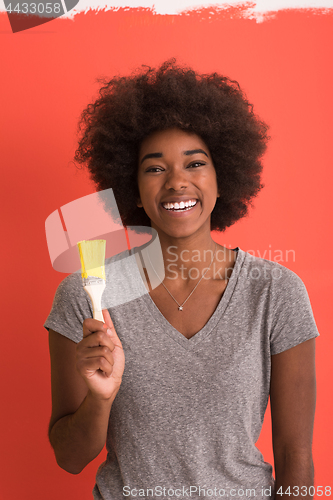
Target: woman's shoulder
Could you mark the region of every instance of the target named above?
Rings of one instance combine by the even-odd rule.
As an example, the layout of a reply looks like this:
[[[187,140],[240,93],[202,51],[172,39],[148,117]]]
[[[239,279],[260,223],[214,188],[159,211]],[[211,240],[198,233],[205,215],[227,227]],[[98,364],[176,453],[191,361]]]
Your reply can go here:
[[[293,286],[298,285],[304,285],[302,279],[292,270],[279,262],[254,255],[253,253],[243,251],[244,255],[244,261],[243,272],[254,280],[265,282],[277,283],[286,285],[289,284]]]
[[[302,303],[308,306],[309,302],[309,296],[305,285],[301,277],[292,270],[278,262],[253,255],[248,252],[244,252],[244,261],[241,271],[243,286],[246,287],[251,295],[256,296],[262,300],[266,297],[275,304],[286,304],[291,301],[295,303]]]

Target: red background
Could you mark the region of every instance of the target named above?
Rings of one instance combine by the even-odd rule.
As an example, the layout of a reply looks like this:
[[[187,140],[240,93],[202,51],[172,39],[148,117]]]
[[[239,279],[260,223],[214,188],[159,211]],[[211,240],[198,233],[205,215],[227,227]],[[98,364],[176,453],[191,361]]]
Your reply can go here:
[[[314,433],[314,453],[316,485],[333,486],[331,452],[333,444],[331,383],[332,377],[330,316],[331,310],[333,273],[331,256],[332,118],[332,47],[333,11],[282,11],[260,24],[245,18],[243,10],[232,9],[226,12],[207,10],[179,16],[156,15],[148,9],[120,10],[76,15],[75,21],[58,19],[37,28],[12,34],[6,14],[0,14],[1,61],[2,77],[1,89],[2,147],[1,159],[2,245],[2,274],[1,303],[3,307],[1,335],[1,436],[0,499],[25,500],[90,499],[96,470],[103,457],[99,457],[78,476],[71,476],[57,466],[47,439],[47,428],[51,410],[50,375],[47,334],[42,325],[49,311],[56,287],[64,276],[51,268],[45,240],[44,223],[48,215],[61,206],[95,190],[85,173],[76,169],[71,162],[76,144],[76,127],[81,110],[97,94],[96,78],[128,73],[142,64],[156,65],[172,56],[202,72],[218,71],[239,81],[259,115],[270,124],[272,140],[265,158],[264,182],[265,186],[249,216],[224,233],[213,235],[218,242],[262,254],[273,259],[276,251],[295,250],[295,258],[280,262],[296,272],[306,284],[321,335],[317,342],[317,409]],[[273,463],[268,411],[258,445],[267,460]]]

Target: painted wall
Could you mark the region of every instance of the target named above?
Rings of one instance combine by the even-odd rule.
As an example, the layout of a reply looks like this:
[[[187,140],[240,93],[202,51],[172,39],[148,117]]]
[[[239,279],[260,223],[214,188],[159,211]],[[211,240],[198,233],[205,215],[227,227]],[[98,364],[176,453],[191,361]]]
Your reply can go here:
[[[1,412],[0,499],[23,500],[90,499],[97,467],[103,458],[102,454],[78,476],[71,476],[57,466],[47,439],[48,420],[51,412],[50,375],[47,334],[42,325],[50,309],[55,289],[64,276],[51,268],[45,240],[44,222],[48,215],[60,206],[95,191],[86,174],[71,164],[76,144],[76,125],[82,109],[97,93],[96,77],[126,74],[141,64],[157,65],[171,56],[203,72],[217,71],[239,81],[259,115],[270,124],[272,140],[265,158],[264,180],[265,186],[249,216],[222,235],[214,234],[218,243],[240,247],[272,260],[276,259],[297,273],[306,283],[321,337],[317,341],[317,410],[314,435],[314,455],[317,485],[332,486],[331,457],[333,434],[331,427],[332,401],[330,394],[332,378],[330,321],[333,277],[331,220],[332,156],[332,51],[333,11],[283,10],[261,22],[246,17],[246,7],[227,10],[201,9],[186,15],[159,15],[148,9],[123,9],[77,14],[73,20],[60,18],[39,27],[13,34],[5,13],[0,14],[1,62],[1,132],[2,272],[1,303],[3,307],[1,335]],[[258,444],[267,461],[272,460],[268,412]]]

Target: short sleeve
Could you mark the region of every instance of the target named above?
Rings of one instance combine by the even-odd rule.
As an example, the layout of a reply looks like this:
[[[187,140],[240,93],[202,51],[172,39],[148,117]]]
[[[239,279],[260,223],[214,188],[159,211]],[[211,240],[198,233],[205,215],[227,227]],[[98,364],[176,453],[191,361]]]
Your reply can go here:
[[[276,273],[272,287],[272,320],[270,336],[270,346],[272,355],[282,352],[312,338],[319,336],[306,287],[300,278],[289,269],[280,266],[280,274]]]
[[[63,280],[57,288],[50,313],[45,322],[44,326],[47,330],[51,329],[61,334],[77,343],[81,341],[83,336],[82,329],[82,325],[85,318],[92,317],[92,309],[89,298],[82,285],[82,280],[80,274],[76,273],[68,276]]]

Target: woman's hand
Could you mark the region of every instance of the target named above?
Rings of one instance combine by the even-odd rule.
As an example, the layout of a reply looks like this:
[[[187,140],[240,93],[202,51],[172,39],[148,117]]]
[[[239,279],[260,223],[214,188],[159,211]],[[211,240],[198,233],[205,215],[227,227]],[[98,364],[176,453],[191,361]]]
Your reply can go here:
[[[125,364],[125,358],[123,349],[114,327],[108,311],[103,309],[103,315],[105,323],[90,318],[83,321],[83,340],[76,345],[76,368],[85,381],[91,394],[96,398],[105,400],[114,398],[120,387]]]
[[[83,330],[83,340],[78,344],[53,330],[49,330],[49,339],[51,363],[52,403],[52,412],[49,429],[49,438],[59,466],[70,473],[77,474],[100,453],[106,442],[110,413],[113,401],[120,387],[124,366],[124,352],[109,315],[107,311],[103,311],[105,323],[91,319],[84,321]]]

